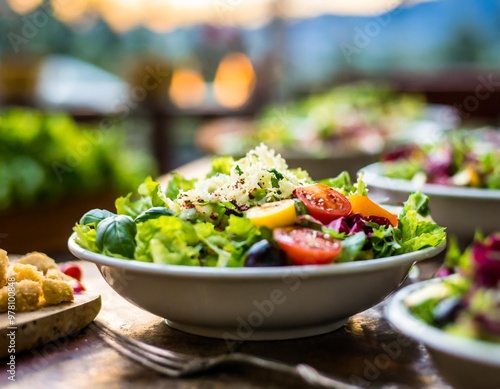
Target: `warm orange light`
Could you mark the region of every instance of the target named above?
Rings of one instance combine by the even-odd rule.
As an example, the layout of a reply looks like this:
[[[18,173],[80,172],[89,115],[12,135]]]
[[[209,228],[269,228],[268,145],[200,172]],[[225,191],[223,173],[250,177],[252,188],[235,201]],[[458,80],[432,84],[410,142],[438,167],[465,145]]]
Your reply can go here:
[[[147,28],[156,33],[167,33],[179,26],[178,20],[187,17],[188,15],[180,13],[179,10],[172,5],[172,0],[147,0],[147,4],[144,5],[144,16],[143,23]]]
[[[33,10],[40,5],[43,1],[44,0],[9,0],[7,1],[11,9],[15,12],[19,14],[25,14]]]
[[[173,72],[171,83],[169,89],[169,96],[171,101],[179,108],[194,108],[202,105],[205,99],[206,92],[206,88],[204,80],[200,74],[197,71],[189,69],[178,69]]]
[[[113,30],[120,33],[125,32],[142,25],[156,32],[164,33],[176,28],[208,23],[218,25],[240,26],[239,25],[255,27],[265,24],[274,17],[291,18],[299,18],[314,17],[324,14],[353,15],[360,15],[371,16],[391,11],[402,3],[402,0],[372,0],[368,2],[364,0],[334,1],[316,0],[289,0],[285,1],[269,0],[255,0],[249,1],[231,0],[82,0],[49,0],[56,11],[56,17],[66,23],[71,24],[92,16],[99,16],[107,22]],[[44,0],[6,0],[9,5],[16,13],[24,15],[32,11],[42,4]],[[408,0],[403,4],[410,6],[417,3],[434,1],[438,0]]]
[[[54,16],[59,20],[65,23],[75,23],[81,20],[90,9],[91,7],[90,0],[71,0],[71,2],[62,2],[58,0],[52,0],[51,4],[54,11]]]
[[[142,22],[145,11],[145,4],[142,3],[142,0],[94,0],[96,6],[103,18],[114,32],[122,33],[131,30],[141,24]]]
[[[229,108],[238,108],[244,105],[250,97],[254,89],[255,83],[255,73],[252,65],[247,56],[241,53],[230,53],[222,59],[217,70],[214,82],[214,94],[217,101],[222,105]]]

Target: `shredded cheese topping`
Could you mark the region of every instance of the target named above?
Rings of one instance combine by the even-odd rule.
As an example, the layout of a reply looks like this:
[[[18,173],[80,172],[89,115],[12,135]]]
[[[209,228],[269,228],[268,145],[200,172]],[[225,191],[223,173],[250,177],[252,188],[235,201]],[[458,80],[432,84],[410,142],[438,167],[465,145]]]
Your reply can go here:
[[[194,189],[180,192],[177,201],[181,207],[186,208],[198,204],[217,201],[230,202],[239,207],[251,206],[262,202],[262,196],[258,195],[260,190],[266,190],[265,201],[275,201],[290,198],[294,189],[307,184],[308,177],[300,178],[290,171],[286,162],[280,155],[262,144],[247,153],[245,157],[234,162],[231,167],[230,174],[219,174],[196,183]]]

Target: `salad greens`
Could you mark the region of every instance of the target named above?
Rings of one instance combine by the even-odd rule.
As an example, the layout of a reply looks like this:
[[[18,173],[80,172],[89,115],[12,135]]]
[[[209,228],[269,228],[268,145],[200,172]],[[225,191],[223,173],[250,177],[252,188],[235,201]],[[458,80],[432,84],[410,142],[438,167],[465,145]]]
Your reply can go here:
[[[283,212],[295,212],[295,223],[287,228],[307,228],[341,242],[342,252],[335,261],[342,262],[385,257],[441,245],[446,239],[445,229],[435,224],[429,217],[428,197],[419,192],[411,194],[401,210],[397,226],[392,225],[383,217],[352,213],[338,218],[329,223],[322,223],[309,214],[307,206],[294,195],[294,189],[314,184],[305,171],[288,169],[284,160],[262,144],[239,160],[223,157],[214,159],[211,170],[204,179],[196,180],[183,178],[180,174],[173,174],[165,189],[149,177],[139,186],[137,193],[118,198],[115,203],[117,213],[101,210],[92,210],[86,213],[74,227],[77,243],[81,246],[95,252],[117,257],[164,264],[195,266],[244,267],[246,254],[253,245],[267,239],[275,248],[277,244],[273,238],[273,229],[265,225],[260,225],[245,215],[250,207],[263,207],[264,217],[274,217],[265,213],[269,204],[278,205],[283,200],[294,198],[294,202]],[[338,176],[324,181],[346,195],[367,195],[368,190],[361,177],[353,184],[348,174],[344,172]]]
[[[500,343],[500,233],[493,233],[485,238],[478,233],[473,243],[464,251],[459,250],[456,240],[451,240],[443,265],[436,274],[436,277],[443,277],[441,283],[432,285],[420,291],[425,298],[414,297],[406,303],[413,314],[423,321],[455,335]]]
[[[382,157],[382,164],[383,174],[388,177],[407,180],[413,180],[424,183],[432,183],[453,186],[474,187],[492,189],[500,189],[500,133],[496,131],[487,131],[488,137],[485,142],[481,141],[484,131],[474,130],[470,131],[455,131],[450,133],[438,142],[429,144],[403,146],[387,152]],[[494,137],[498,138],[495,145]]]

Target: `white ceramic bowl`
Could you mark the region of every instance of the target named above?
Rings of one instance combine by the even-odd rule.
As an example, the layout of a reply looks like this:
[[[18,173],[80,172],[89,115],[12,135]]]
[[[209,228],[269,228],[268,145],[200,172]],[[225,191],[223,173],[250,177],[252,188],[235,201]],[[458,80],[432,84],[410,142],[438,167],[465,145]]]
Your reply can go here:
[[[420,190],[429,196],[432,216],[436,223],[447,228],[447,232],[449,236],[453,235],[465,243],[469,243],[478,227],[485,234],[500,230],[500,222],[498,218],[500,214],[500,190],[455,187],[433,184],[425,184],[419,185],[407,180],[389,178],[382,176],[381,163],[374,163],[361,169],[358,173],[363,173],[365,182],[370,190],[370,195],[381,201],[387,199],[391,202],[400,203],[407,199],[409,193]]]
[[[91,252],[80,247],[76,242],[74,233],[68,241],[69,250],[78,258],[95,263],[110,286],[124,298],[142,308],[165,319],[170,326],[194,334],[217,338],[241,340],[271,340],[296,338],[316,335],[329,332],[342,326],[348,318],[380,302],[402,282],[414,262],[433,257],[444,249],[444,245],[406,254],[386,258],[339,264],[278,267],[274,268],[220,268],[165,265],[115,258]]]
[[[424,344],[431,355],[436,366],[444,378],[456,388],[467,388],[496,389],[500,388],[500,344],[496,344],[477,340],[458,337],[426,324],[411,314],[404,301],[414,293],[433,284],[443,282],[443,279],[433,279],[408,286],[395,293],[385,307],[385,315],[392,325],[401,332],[411,338]]]

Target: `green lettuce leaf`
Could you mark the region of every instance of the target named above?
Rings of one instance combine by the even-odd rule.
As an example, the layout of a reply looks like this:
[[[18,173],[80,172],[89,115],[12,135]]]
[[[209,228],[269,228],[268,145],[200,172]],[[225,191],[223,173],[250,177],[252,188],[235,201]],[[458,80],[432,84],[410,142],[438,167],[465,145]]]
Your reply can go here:
[[[153,207],[166,205],[159,195],[160,184],[152,179],[151,177],[147,177],[143,183],[138,187],[137,194],[130,193],[123,197],[119,197],[115,202],[115,206],[118,214],[126,215],[131,217],[134,219],[142,213]]]
[[[374,258],[382,258],[392,256],[398,253],[402,249],[401,243],[401,239],[400,235],[401,231],[397,228],[395,228],[391,225],[385,226],[374,223],[369,223],[367,224],[373,227],[373,232],[370,238],[372,245],[373,254]]]
[[[212,160],[211,170],[208,174],[207,177],[211,177],[216,175],[218,174],[222,174],[229,175],[231,170],[231,167],[234,162],[234,158],[230,156],[220,156],[222,157],[217,157]],[[240,167],[235,168],[238,170],[239,168]]]
[[[137,224],[137,233],[136,238],[137,244],[135,252],[135,259],[142,261],[176,265],[200,266],[199,262],[200,250],[197,246],[199,242],[198,236],[192,224],[181,220],[174,216],[163,216],[156,219],[152,219]]]
[[[261,234],[258,228],[248,219],[231,215],[229,218],[227,228],[223,231],[216,230],[214,225],[210,223],[197,224],[194,226],[200,239],[206,246],[213,256],[217,258],[215,266],[222,267],[242,267],[244,262],[246,252],[252,244],[256,242],[261,238]]]
[[[73,230],[76,234],[76,243],[82,247],[87,249],[93,252],[100,253],[100,251],[97,247],[96,242],[96,230],[89,225],[77,224],[73,228]]]
[[[423,166],[421,162],[416,161],[404,160],[399,160],[395,161],[387,162],[382,165],[383,169],[383,175],[392,178],[396,179],[411,180],[415,175],[423,170]]]
[[[406,253],[430,247],[436,247],[446,242],[446,237],[445,228],[438,225],[432,221],[426,219],[415,210],[408,210],[400,219],[400,226],[402,237],[402,243],[398,253]]]
[[[336,262],[349,262],[358,259],[367,239],[367,237],[364,232],[360,232],[349,236],[342,240],[342,251],[340,256],[336,260]]]
[[[400,254],[415,251],[430,247],[436,247],[446,242],[446,235],[445,228],[438,225],[430,218],[429,197],[418,190],[417,192],[411,194],[403,205],[402,209],[399,216],[399,225],[398,227],[401,231],[401,248],[396,252]]]
[[[168,198],[172,200],[176,199],[178,195],[181,190],[185,191],[193,189],[196,179],[187,179],[182,176],[178,173],[173,173],[169,181],[166,189],[164,195]]]
[[[404,216],[408,211],[413,210],[419,214],[424,217],[428,217],[430,214],[429,201],[429,197],[418,190],[417,192],[411,193],[406,201],[404,202],[400,217]]]
[[[343,188],[348,192],[355,189],[354,188],[349,173],[346,171],[344,171],[335,177],[329,178],[324,179],[320,181],[319,182],[327,185],[333,188],[334,188],[338,189]]]

